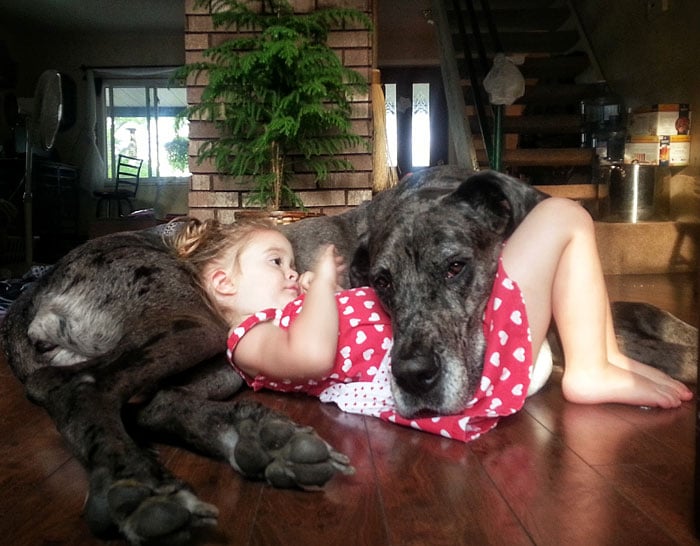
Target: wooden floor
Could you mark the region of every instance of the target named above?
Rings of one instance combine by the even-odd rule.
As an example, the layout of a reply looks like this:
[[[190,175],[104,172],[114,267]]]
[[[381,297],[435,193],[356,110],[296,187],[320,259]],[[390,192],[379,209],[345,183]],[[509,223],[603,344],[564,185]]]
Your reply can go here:
[[[563,401],[557,376],[544,390],[527,401],[523,412],[501,422],[497,429],[468,445],[345,413],[311,399],[269,394],[252,395],[302,422],[312,424],[330,443],[350,456],[357,471],[354,476],[335,478],[322,492],[278,491],[259,483],[244,482],[229,466],[169,446],[161,449],[162,460],[178,475],[191,483],[202,498],[220,508],[219,528],[202,535],[202,545],[485,545],[631,545],[700,544],[694,537],[692,518],[695,439],[694,401],[677,410],[664,411],[614,405],[580,406]],[[80,465],[67,453],[47,416],[24,399],[20,387],[5,365],[0,370],[0,543],[10,545],[96,545],[80,515],[87,482]],[[608,279],[612,298],[651,301],[697,324],[695,296],[688,275],[651,276]]]

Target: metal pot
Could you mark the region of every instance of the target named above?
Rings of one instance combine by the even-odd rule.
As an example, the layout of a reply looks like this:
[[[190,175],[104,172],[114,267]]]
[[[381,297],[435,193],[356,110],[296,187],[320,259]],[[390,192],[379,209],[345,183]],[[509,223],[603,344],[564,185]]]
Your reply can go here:
[[[654,213],[655,166],[649,165],[614,163],[600,167],[603,171],[603,180],[607,182],[609,195],[610,215],[606,220],[616,222],[628,222],[635,223],[639,221],[649,220]]]

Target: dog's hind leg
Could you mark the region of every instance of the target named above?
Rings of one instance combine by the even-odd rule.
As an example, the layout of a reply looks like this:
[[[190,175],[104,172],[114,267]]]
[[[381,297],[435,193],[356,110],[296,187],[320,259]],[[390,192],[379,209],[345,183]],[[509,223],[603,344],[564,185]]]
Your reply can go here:
[[[217,509],[199,500],[186,484],[175,478],[161,465],[153,453],[137,444],[127,431],[121,418],[121,409],[126,400],[137,392],[139,384],[152,385],[164,368],[156,364],[168,363],[167,370],[182,369],[193,359],[209,357],[222,340],[205,335],[210,328],[197,329],[192,321],[190,328],[192,337],[182,335],[184,326],[175,322],[164,325],[164,331],[154,333],[152,340],[138,347],[108,354],[73,366],[51,366],[39,368],[28,376],[25,383],[28,396],[47,410],[67,444],[89,472],[90,489],[85,509],[86,519],[93,533],[101,537],[112,537],[119,533],[135,545],[157,541],[170,544],[189,544],[193,528],[216,523]]]

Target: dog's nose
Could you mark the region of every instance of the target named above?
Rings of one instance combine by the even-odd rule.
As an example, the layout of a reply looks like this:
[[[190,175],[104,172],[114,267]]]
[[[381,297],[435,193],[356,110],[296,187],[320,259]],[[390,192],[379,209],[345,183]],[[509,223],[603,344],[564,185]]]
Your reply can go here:
[[[412,394],[419,394],[424,393],[432,388],[436,383],[439,377],[439,367],[434,358],[415,358],[403,361],[397,364],[392,364],[392,370],[398,386],[403,390]]]

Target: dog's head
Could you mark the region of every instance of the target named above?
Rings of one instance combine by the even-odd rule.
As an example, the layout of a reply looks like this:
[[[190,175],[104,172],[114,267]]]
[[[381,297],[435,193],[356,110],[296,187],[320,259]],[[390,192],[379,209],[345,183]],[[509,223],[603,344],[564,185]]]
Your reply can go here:
[[[481,377],[485,344],[482,326],[484,307],[489,297],[502,244],[528,212],[544,196],[527,185],[499,173],[483,172],[464,179],[450,191],[428,198],[418,190],[407,197],[392,202],[390,212],[379,214],[369,226],[366,239],[357,251],[351,267],[351,277],[353,285],[368,284],[374,288],[392,320],[394,331],[392,355],[393,392],[400,413],[408,417],[424,410],[442,413],[460,412],[471,398]]]

